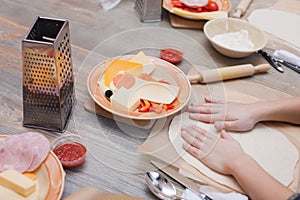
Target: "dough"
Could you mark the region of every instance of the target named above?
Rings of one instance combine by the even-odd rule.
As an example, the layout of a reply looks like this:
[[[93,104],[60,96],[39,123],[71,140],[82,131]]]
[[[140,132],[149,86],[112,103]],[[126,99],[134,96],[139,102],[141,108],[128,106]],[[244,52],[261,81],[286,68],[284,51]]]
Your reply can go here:
[[[238,140],[245,152],[251,156],[270,174],[287,187],[293,180],[294,169],[298,160],[298,151],[292,143],[282,134],[262,124],[258,124],[252,131],[238,133],[228,132],[237,140]],[[193,124],[199,126],[204,129],[209,131],[213,134],[218,134],[215,130],[212,124],[209,124],[189,119],[187,111],[175,117],[172,121],[169,128],[169,138],[178,155],[191,165],[197,169],[203,174],[217,182],[230,188],[236,191],[243,192],[239,185],[233,177],[220,174],[207,167],[197,159],[188,153],[182,148],[182,144],[184,141],[181,137],[180,133],[181,126],[184,125],[184,126]]]
[[[299,47],[300,47],[300,30],[298,25],[300,24],[300,16],[296,14],[284,11],[272,9],[256,9],[258,10],[253,10],[248,18],[248,21],[259,28],[264,31],[272,34],[286,41]]]

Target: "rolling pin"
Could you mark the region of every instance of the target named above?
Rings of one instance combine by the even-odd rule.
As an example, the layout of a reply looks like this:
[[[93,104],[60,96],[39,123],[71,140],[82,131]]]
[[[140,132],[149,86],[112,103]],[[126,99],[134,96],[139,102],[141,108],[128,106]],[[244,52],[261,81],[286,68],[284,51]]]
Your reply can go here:
[[[255,66],[251,64],[245,64],[241,65],[231,66],[221,68],[211,69],[200,71],[199,74],[195,75],[189,75],[187,76],[190,82],[193,83],[207,83],[225,80],[237,78],[242,77],[251,76],[257,73],[265,72],[269,70],[271,66],[268,64],[262,64]]]
[[[237,18],[241,18],[245,13],[250,4],[251,4],[252,0],[240,0],[239,4],[237,5],[232,14],[231,17]]]

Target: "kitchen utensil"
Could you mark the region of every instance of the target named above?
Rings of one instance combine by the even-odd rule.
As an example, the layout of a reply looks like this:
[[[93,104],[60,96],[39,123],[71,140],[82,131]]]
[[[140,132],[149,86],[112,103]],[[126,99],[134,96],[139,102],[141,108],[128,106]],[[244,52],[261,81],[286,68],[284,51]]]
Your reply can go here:
[[[287,62],[291,63],[295,65],[300,66],[300,57],[288,51],[284,50],[275,50],[273,53],[273,57],[278,59],[283,60]]]
[[[234,18],[224,18],[218,19],[208,21],[204,26],[203,30],[205,35],[215,49],[217,51],[221,54],[228,57],[235,58],[242,58],[248,56],[265,47],[267,42],[267,38],[264,32],[252,24],[245,20]],[[229,36],[226,39],[226,43],[229,43],[229,45],[224,44],[223,42],[217,41],[213,38],[218,35],[229,34],[237,34],[241,37],[233,37]],[[244,48],[247,44],[247,42],[254,45],[252,48]],[[241,46],[235,45],[232,47],[233,44],[238,44],[240,43],[246,43],[246,44]],[[245,32],[244,33],[242,38],[241,31]],[[247,34],[248,32],[248,38],[246,34]]]
[[[178,182],[184,186],[189,189],[200,197],[201,199],[206,200],[212,200],[211,198],[204,194],[198,194],[200,193],[196,191],[199,191],[199,185],[188,178],[184,176],[171,167],[164,163],[152,160],[151,163],[160,170],[167,174]]]
[[[279,63],[284,65],[289,68],[297,72],[298,73],[300,73],[300,66],[296,65],[295,65],[284,60],[279,59],[275,58],[273,58],[276,63],[279,64]]]
[[[151,192],[159,198],[165,200],[170,200],[168,199],[177,200],[187,200],[181,197],[176,195],[176,189],[172,182],[157,172],[152,171],[148,171],[146,174],[146,182]]]
[[[162,0],[135,0],[135,3],[134,8],[139,15],[142,22],[154,22],[161,21],[162,17]]]
[[[27,127],[32,127],[63,132],[65,129],[75,101],[74,80],[72,67],[71,50],[70,37],[68,21],[64,20],[39,17],[38,16],[22,43],[23,79],[23,125]]]
[[[271,65],[272,66],[278,71],[282,73],[284,72],[284,71],[280,63],[276,62],[276,60],[270,55],[266,52],[262,50],[258,50],[260,51],[257,51],[257,53],[264,57]]]
[[[240,0],[239,4],[237,5],[232,13],[231,17],[237,18],[241,18],[245,13],[250,4],[251,4],[252,0]]]
[[[299,73],[300,73],[300,57],[292,53],[285,50],[275,50],[273,54],[273,59],[274,57],[275,61],[280,63]]]
[[[232,66],[227,67],[212,69],[204,70],[199,72],[199,74],[195,75],[188,75],[188,79],[189,79],[191,83],[206,83],[224,80],[254,75],[255,73],[259,73],[268,71],[270,69],[270,65],[268,64],[263,64],[255,66],[251,64],[246,64],[242,65]]]

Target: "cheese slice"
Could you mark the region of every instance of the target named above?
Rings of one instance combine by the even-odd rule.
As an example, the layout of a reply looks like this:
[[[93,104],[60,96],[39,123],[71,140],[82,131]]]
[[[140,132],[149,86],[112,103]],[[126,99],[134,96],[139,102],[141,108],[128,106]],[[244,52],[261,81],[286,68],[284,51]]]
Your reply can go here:
[[[134,62],[143,64],[143,68],[142,72],[147,74],[151,74],[154,70],[155,69],[155,65],[153,63],[149,58],[149,57],[146,56],[142,50],[141,52],[140,52],[129,60],[132,62]]]
[[[137,76],[141,74],[142,72],[143,64],[129,61],[118,59],[111,61],[107,66],[104,73],[103,77],[104,81],[104,83],[108,88],[111,83],[114,77],[119,73],[123,71],[123,72],[130,73],[135,76]]]
[[[196,13],[190,12],[177,8],[172,8],[171,12],[178,15],[190,18],[197,19],[210,20],[220,18],[226,18],[228,17],[228,13],[224,11],[219,11]]]
[[[175,100],[178,95],[179,91],[179,87],[177,86],[167,84],[163,83],[147,81],[137,78],[136,77],[135,85],[129,89],[123,87],[115,91],[111,98],[110,98],[112,106],[116,108],[130,111],[134,111],[138,106],[140,102],[140,99],[148,100],[153,102],[166,104],[170,104]]]
[[[24,172],[23,175],[24,175],[30,179],[34,181],[35,179],[36,181],[37,177],[34,173],[30,172]]]
[[[20,173],[13,169],[9,169],[11,170],[2,171],[4,172],[0,173],[0,185],[1,185],[18,193],[25,197],[26,197],[32,193],[36,190],[36,186],[35,182],[28,178],[24,175]]]

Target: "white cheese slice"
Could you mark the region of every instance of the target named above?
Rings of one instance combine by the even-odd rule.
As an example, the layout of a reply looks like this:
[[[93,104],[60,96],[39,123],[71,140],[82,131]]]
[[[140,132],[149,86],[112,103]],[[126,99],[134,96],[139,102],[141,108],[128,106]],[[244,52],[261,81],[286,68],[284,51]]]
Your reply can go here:
[[[135,84],[132,88],[128,89],[123,87],[115,91],[110,99],[113,107],[121,109],[130,111],[134,111],[138,106],[141,99],[147,100],[159,103],[168,104],[172,103],[178,95],[179,91],[179,87],[177,86],[167,84],[163,83],[147,81],[137,78]]]
[[[154,71],[155,67],[155,66],[151,60],[141,51],[142,52],[140,52],[129,60],[132,62],[134,62],[143,64],[143,67],[142,72],[147,74],[151,74]]]
[[[104,83],[104,78],[102,77],[98,82],[99,87],[100,85],[101,91],[102,91],[104,96],[105,96],[105,92],[108,90],[113,90],[111,88],[106,86]],[[112,83],[111,85],[113,85]]]

